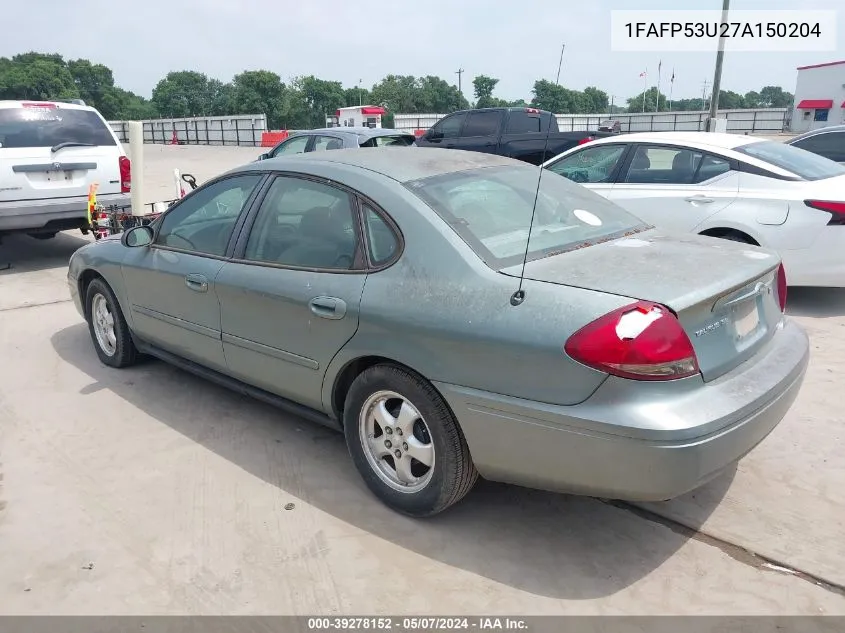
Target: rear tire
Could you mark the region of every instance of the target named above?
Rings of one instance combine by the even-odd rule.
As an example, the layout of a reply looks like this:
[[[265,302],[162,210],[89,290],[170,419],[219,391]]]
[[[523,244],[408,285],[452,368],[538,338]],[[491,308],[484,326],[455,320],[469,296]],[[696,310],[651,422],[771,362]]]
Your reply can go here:
[[[353,381],[346,398],[344,408],[344,429],[347,445],[354,463],[369,489],[385,504],[395,510],[413,517],[428,517],[443,511],[460,500],[472,489],[478,477],[464,436],[447,404],[431,384],[415,374],[398,366],[382,364],[368,368]]]
[[[113,291],[103,279],[95,278],[88,286],[85,297],[85,306],[89,330],[95,350],[101,362],[111,367],[120,368],[131,366],[137,361],[138,353],[131,336],[130,330]]]

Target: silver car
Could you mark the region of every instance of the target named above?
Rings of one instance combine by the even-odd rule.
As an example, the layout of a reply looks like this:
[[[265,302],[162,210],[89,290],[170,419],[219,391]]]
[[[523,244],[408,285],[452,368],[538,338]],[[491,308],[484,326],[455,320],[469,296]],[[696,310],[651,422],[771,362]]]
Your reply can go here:
[[[156,223],[80,248],[69,261],[68,288],[102,362],[116,368],[131,366],[143,352],[344,432],[352,459],[368,487],[389,506],[413,516],[433,516],[468,494],[478,476],[533,487],[628,500],[664,500],[698,487],[741,458],[775,428],[797,396],[808,362],[808,339],[800,327],[785,317],[786,283],[777,254],[752,246],[700,236],[664,234],[581,186],[547,172],[538,190],[538,167],[490,154],[421,148],[409,151],[386,149],[333,151],[252,163],[210,181],[175,204]]]
[[[399,147],[413,146],[416,139],[414,134],[393,129],[360,127],[333,127],[327,128],[299,131],[294,132],[286,139],[267,152],[258,157],[258,161],[287,155],[352,148]]]

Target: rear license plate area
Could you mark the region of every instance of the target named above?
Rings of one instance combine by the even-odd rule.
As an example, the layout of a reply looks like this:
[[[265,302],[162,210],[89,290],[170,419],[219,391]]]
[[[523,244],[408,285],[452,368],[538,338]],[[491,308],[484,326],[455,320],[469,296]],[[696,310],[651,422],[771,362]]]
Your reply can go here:
[[[760,322],[760,316],[757,301],[751,300],[742,303],[735,308],[733,312],[734,327],[737,339],[740,340],[744,339],[755,332],[759,326]]]

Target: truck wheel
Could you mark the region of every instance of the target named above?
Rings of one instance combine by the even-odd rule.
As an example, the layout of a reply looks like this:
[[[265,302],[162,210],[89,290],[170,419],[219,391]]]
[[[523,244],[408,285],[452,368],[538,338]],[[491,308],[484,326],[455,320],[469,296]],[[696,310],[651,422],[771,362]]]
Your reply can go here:
[[[97,278],[90,283],[86,292],[85,305],[90,334],[98,357],[104,364],[116,368],[128,367],[136,362],[138,353],[131,336],[128,325],[123,315],[118,302],[111,289],[104,280]]]
[[[347,445],[355,465],[370,490],[384,503],[395,510],[414,517],[425,517],[435,515],[462,499],[473,487],[478,477],[465,439],[457,422],[442,397],[429,383],[413,373],[397,366],[384,364],[374,366],[361,373],[351,385],[344,407],[344,428]]]

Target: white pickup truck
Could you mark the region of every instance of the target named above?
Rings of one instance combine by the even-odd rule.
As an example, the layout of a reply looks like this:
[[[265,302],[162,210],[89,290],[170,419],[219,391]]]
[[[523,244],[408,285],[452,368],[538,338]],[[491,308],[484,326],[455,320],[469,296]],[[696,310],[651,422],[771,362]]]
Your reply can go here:
[[[131,173],[129,160],[118,138],[98,111],[89,106],[55,101],[0,101],[0,240],[5,233],[21,232],[40,239],[49,239],[60,231],[78,228],[86,232],[88,228],[87,210],[89,186],[97,182],[97,203],[103,206],[130,204]]]

